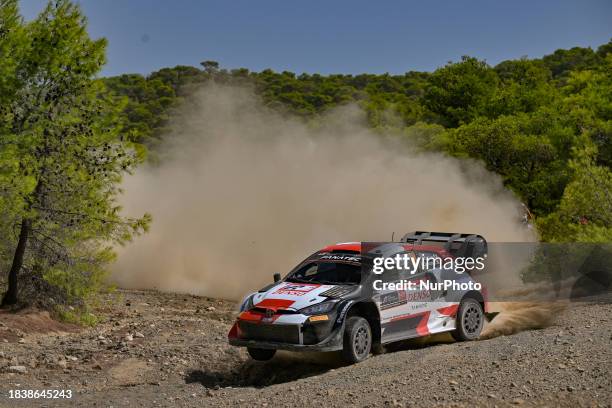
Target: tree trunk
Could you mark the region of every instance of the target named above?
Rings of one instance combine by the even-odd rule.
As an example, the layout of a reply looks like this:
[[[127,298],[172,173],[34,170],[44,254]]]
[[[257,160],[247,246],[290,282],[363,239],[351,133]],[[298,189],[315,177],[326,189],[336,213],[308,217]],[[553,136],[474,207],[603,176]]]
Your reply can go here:
[[[8,277],[8,288],[2,300],[1,306],[13,305],[17,303],[18,299],[18,276],[23,264],[23,260],[31,227],[31,221],[25,217],[22,221],[19,238],[13,259],[12,265]]]

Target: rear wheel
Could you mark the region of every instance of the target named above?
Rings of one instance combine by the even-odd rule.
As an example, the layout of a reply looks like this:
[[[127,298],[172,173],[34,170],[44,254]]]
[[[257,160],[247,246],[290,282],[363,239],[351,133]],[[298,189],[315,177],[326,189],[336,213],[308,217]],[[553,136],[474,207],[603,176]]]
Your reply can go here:
[[[267,361],[273,358],[277,350],[273,349],[263,349],[257,348],[247,347],[247,350],[249,354],[254,360],[261,361]]]
[[[468,341],[477,339],[479,337],[483,327],[485,318],[481,304],[477,300],[470,298],[462,300],[457,314],[456,329],[451,333],[454,339],[458,341]]]
[[[363,361],[369,356],[372,345],[372,334],[370,326],[368,322],[364,317],[354,316],[348,319],[346,323],[343,341],[343,349],[342,353],[345,360],[350,363],[355,363]]]

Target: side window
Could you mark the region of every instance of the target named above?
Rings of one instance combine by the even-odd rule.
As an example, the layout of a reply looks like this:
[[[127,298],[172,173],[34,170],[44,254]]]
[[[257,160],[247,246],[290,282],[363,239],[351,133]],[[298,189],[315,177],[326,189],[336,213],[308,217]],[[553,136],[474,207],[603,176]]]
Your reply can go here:
[[[383,273],[381,277],[382,277],[382,281],[386,283],[398,281],[400,279],[399,275],[399,271],[395,268],[391,268],[391,269],[386,268]]]
[[[416,256],[415,252],[410,251],[398,254],[407,262],[403,262],[399,265],[396,264],[393,269],[386,269],[382,276],[383,282],[393,282],[410,279],[412,277],[418,272],[418,270],[413,273],[413,266],[416,262]],[[397,269],[395,266],[399,266]]]
[[[420,252],[418,255],[421,259],[419,266],[421,272],[430,271],[436,269],[442,269],[443,259],[437,254],[433,252]]]
[[[412,251],[408,251],[403,254],[407,255],[407,264],[401,269],[400,273],[400,279],[409,279],[418,273],[419,273],[419,270],[414,270],[414,265],[416,264],[417,254]]]

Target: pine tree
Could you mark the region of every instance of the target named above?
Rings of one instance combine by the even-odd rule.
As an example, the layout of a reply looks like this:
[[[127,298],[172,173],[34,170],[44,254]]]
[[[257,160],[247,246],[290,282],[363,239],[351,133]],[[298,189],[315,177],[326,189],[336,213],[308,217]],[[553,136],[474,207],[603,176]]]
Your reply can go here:
[[[147,228],[150,216],[135,219],[122,217],[116,201],[122,175],[132,170],[139,160],[136,149],[120,138],[119,104],[105,90],[100,80],[95,77],[104,63],[106,40],[90,40],[86,30],[86,21],[79,8],[67,0],[51,1],[35,20],[24,24],[17,14],[16,1],[2,0],[0,13],[2,20],[0,43],[0,71],[3,75],[0,110],[3,124],[0,128],[1,147],[0,162],[4,200],[0,205],[12,205],[4,225],[14,225],[18,230],[8,280],[8,289],[2,300],[2,305],[15,304],[18,300],[19,273],[27,272],[36,288],[51,286],[60,291],[64,299],[77,300],[86,296],[101,283],[105,264],[113,258],[112,245],[124,242]]]

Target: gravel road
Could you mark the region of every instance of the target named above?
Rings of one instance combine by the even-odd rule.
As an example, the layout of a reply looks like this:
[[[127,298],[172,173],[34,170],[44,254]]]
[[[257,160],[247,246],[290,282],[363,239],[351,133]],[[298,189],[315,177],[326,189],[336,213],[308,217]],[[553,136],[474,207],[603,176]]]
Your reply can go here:
[[[85,406],[112,407],[186,406],[302,407],[387,406],[422,407],[521,406],[612,407],[612,304],[608,301],[573,303],[547,328],[467,343],[453,343],[445,336],[401,345],[354,366],[344,366],[336,353],[293,354],[280,352],[270,363],[256,363],[249,360],[245,351],[227,345],[226,336],[235,315],[236,306],[233,302],[186,295],[121,290],[101,302],[99,313],[107,318],[95,328],[84,329],[52,321],[45,313],[0,314],[0,406]],[[65,389],[73,392],[70,400],[31,399],[23,400],[9,399],[9,390]]]

